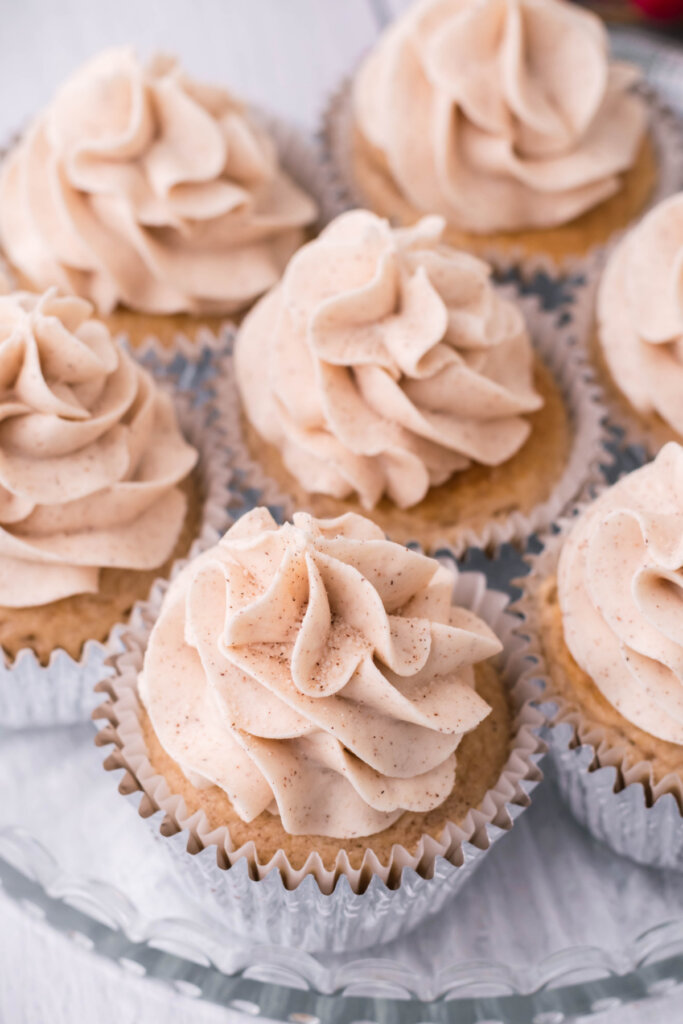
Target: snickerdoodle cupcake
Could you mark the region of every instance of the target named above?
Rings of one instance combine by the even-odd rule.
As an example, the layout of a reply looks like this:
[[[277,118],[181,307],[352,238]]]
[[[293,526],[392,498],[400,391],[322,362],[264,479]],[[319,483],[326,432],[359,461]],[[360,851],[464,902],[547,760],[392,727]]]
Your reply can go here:
[[[125,622],[137,601],[147,598],[154,581],[169,574],[175,562],[187,554],[200,535],[206,543],[214,537],[204,506],[212,488],[209,474],[224,461],[217,447],[217,431],[207,423],[208,411],[185,415],[186,440],[172,399],[145,369],[113,341],[106,325],[92,317],[92,306],[81,298],[59,296],[54,288],[41,295],[21,291],[0,295],[0,645],[3,655],[0,676],[0,725],[18,725],[84,717],[92,704],[89,691],[101,673],[108,641],[116,625]]]
[[[393,540],[419,543],[428,551],[443,545],[460,552],[467,543],[485,545],[523,537],[552,521],[578,493],[598,458],[601,416],[571,327],[563,330],[533,302],[512,301],[492,284],[489,265],[443,243],[444,219],[430,216],[409,229],[395,229],[372,213],[360,210],[341,215],[291,259],[281,283],[259,302],[240,327],[235,344],[235,375],[243,409],[241,437],[232,443],[236,460],[244,451],[243,467],[252,485],[261,487],[269,503],[326,517],[364,509]],[[224,397],[225,408],[239,409],[232,396]]]
[[[258,507],[241,518],[215,547],[191,562],[150,610],[157,617],[150,634],[131,629],[128,654],[117,661],[118,672],[104,687],[112,699],[99,713],[111,724],[100,733],[99,744],[116,744],[106,767],[127,769],[123,791],[143,791],[140,813],[164,812],[162,830],[185,878],[216,898],[230,923],[268,941],[292,941],[304,948],[342,949],[388,939],[437,909],[463,880],[463,842],[468,841],[481,852],[491,844],[486,825],[512,826],[510,804],[525,806],[527,785],[539,777],[533,763],[540,748],[535,729],[542,719],[526,702],[531,693],[519,674],[525,658],[509,640],[514,621],[504,613],[504,597],[486,590],[483,575],[465,574],[386,539],[378,526],[356,514],[321,521],[301,512],[279,527],[267,510]]]
[[[193,81],[172,57],[158,56],[143,64],[129,48],[106,50],[77,70],[9,152],[0,175],[0,242],[21,283],[40,290],[56,284],[64,292],[90,300],[115,332],[123,331],[134,344],[150,335],[170,342],[178,332],[194,338],[203,326],[217,330],[228,315],[239,314],[277,281],[288,259],[304,239],[317,214],[315,201],[282,169],[274,140],[245,105],[222,88]]]
[[[558,769],[560,785],[577,817],[618,852],[648,864],[683,868],[683,446],[669,442],[654,461],[625,476],[569,520],[534,563],[521,607],[526,619],[523,632],[532,634],[546,684],[546,699],[555,706],[551,750]]]
[[[669,440],[683,440],[683,218],[683,193],[679,193],[660,204],[629,232],[610,255],[599,285],[597,303],[597,322],[594,343],[596,359],[616,421],[626,426],[629,441],[643,441],[654,453]]]
[[[426,212],[445,217],[449,243],[498,259],[544,255],[558,264],[571,257],[582,257],[640,216],[652,198],[678,187],[674,168],[680,169],[680,133],[673,119],[637,89],[640,76],[636,69],[610,60],[607,32],[598,15],[561,0],[419,0],[389,26],[328,111],[327,137],[332,160],[355,201],[401,224],[411,225]]]

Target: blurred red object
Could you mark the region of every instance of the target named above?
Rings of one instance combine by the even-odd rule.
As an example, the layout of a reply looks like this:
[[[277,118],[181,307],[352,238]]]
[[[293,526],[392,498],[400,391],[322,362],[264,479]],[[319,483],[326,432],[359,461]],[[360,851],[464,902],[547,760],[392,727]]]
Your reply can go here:
[[[634,4],[649,17],[660,20],[673,20],[683,18],[683,0],[633,0]]]

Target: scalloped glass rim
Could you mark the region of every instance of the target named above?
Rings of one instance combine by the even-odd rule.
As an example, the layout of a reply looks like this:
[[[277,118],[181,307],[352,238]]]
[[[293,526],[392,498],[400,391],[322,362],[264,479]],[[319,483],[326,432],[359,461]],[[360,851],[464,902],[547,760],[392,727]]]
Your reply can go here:
[[[123,969],[163,980],[182,994],[225,1005],[248,1015],[290,1020],[295,1024],[365,1021],[417,1022],[450,1020],[469,1024],[483,1019],[519,1024],[557,1024],[569,1017],[594,1013],[641,999],[668,994],[683,983],[683,919],[668,921],[647,929],[619,953],[586,944],[557,951],[527,969],[493,961],[465,961],[427,976],[411,975],[404,964],[386,958],[365,958],[346,963],[331,973],[311,954],[263,946],[241,951],[242,964],[235,959],[232,974],[216,968],[212,951],[220,941],[220,928],[213,935],[207,925],[172,917],[146,920],[126,894],[97,878],[78,878],[65,872],[44,846],[24,829],[3,826],[0,830],[0,880],[5,892],[47,925],[67,934],[74,942],[118,963]],[[682,109],[683,56],[679,49],[628,29],[612,33],[617,56],[639,62],[669,103]]]
[[[512,969],[502,964],[469,963],[460,965],[441,979],[440,991],[415,997],[405,986],[405,971],[392,962],[372,957],[346,965],[334,985],[323,992],[315,989],[319,965],[311,955],[259,946],[252,953],[261,958],[229,976],[218,970],[200,944],[206,937],[190,923],[170,918],[144,925],[126,897],[99,881],[59,879],[55,864],[41,845],[20,830],[0,829],[0,882],[7,894],[21,903],[32,916],[68,935],[73,942],[115,962],[128,971],[164,981],[184,995],[199,998],[258,1016],[304,1024],[391,1021],[407,1024],[448,1019],[459,1024],[475,1024],[485,1011],[487,1020],[519,1024],[559,1024],[567,1017],[594,1013],[640,999],[668,994],[683,983],[683,921],[665,923],[643,933],[631,946],[633,969],[623,974],[620,959],[594,947],[579,947],[552,954],[537,966],[535,991],[520,991]],[[12,866],[13,852],[21,859],[32,853],[32,877]]]

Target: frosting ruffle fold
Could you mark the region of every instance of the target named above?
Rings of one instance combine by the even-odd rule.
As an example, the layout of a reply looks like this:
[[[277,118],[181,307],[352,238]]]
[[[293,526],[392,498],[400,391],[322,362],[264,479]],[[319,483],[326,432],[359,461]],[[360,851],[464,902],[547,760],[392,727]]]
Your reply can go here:
[[[634,164],[646,130],[645,102],[630,90],[638,75],[633,68],[608,61],[608,36],[598,16],[559,0],[420,0],[386,31],[357,74],[354,90],[354,115],[360,133],[381,155],[400,190],[419,210],[441,214],[460,229],[478,233],[551,227],[568,222],[616,193],[621,175]]]
[[[355,513],[325,521],[297,512],[292,522],[279,527],[264,508],[244,515],[216,547],[196,559],[171,585],[150,639],[139,684],[140,694],[161,744],[196,786],[216,785],[225,791],[239,816],[249,822],[266,810],[279,815],[287,832],[344,838],[371,834],[390,826],[404,810],[426,811],[441,804],[454,788],[457,743],[490,712],[474,689],[473,665],[502,649],[491,630],[471,612],[452,606],[452,574],[434,560],[386,540],[380,528]]]
[[[114,343],[105,324],[91,318],[92,307],[86,301],[48,291],[43,296],[22,292],[0,295],[0,605],[12,608],[41,605],[78,593],[97,592],[99,570],[106,567],[146,570],[162,565],[174,548],[186,515],[186,498],[176,485],[193,470],[198,454],[181,436],[170,398],[159,389],[147,372]]]
[[[521,448],[531,429],[524,415],[538,409],[543,401],[533,388],[533,353],[520,309],[500,297],[491,284],[487,264],[442,245],[443,219],[426,217],[413,228],[395,230],[373,214],[359,210],[343,214],[293,257],[281,282],[250,312],[238,335],[235,352],[237,378],[246,414],[260,435],[280,448],[286,467],[308,490],[342,498],[356,492],[365,506],[371,509],[385,493],[400,508],[417,504],[427,492],[473,462],[495,467]]]
[[[577,663],[591,678],[608,701],[629,721],[658,739],[683,745],[683,447],[671,442],[662,449],[655,461],[623,478],[588,506],[574,525],[562,549],[558,571],[558,588],[566,643]]]
[[[622,240],[609,259],[600,286],[598,298],[599,339],[612,379],[637,411],[645,415],[656,413],[678,434],[683,436],[683,193],[678,193],[657,206]]]
[[[157,56],[145,66],[126,48],[107,50],[86,64],[67,82],[8,157],[0,177],[0,235],[9,260],[39,289],[53,285],[91,301],[104,314],[119,305],[147,313],[229,314],[246,306],[278,280],[288,259],[304,239],[303,229],[316,219],[316,205],[280,168],[273,142],[229,92],[192,81],[171,57]]]

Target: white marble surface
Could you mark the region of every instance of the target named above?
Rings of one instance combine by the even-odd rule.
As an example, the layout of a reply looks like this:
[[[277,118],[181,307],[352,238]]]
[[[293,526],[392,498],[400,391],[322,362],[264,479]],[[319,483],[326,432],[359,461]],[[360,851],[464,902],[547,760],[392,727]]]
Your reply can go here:
[[[105,46],[132,43],[144,54],[159,48],[178,53],[193,73],[223,82],[253,100],[313,131],[328,91],[347,72],[374,37],[383,19],[406,4],[404,0],[94,0],[20,0],[0,0],[0,141],[8,138],[47,98],[73,66]],[[209,1024],[247,1019],[233,1012],[185,998],[157,983],[123,974],[115,965],[78,948],[69,939],[55,933],[0,893],[0,1024],[152,1024]],[[671,1024],[683,1019],[683,1000],[678,997],[591,1017],[596,1024]]]

